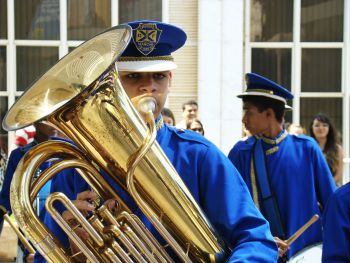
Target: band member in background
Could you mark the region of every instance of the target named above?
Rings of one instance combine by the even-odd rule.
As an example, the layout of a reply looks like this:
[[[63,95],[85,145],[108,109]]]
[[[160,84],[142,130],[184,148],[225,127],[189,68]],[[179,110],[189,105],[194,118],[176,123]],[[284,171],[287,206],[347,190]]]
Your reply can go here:
[[[324,157],[317,144],[312,138],[301,135],[297,136],[288,134],[282,124],[288,99],[292,99],[293,95],[286,89],[271,80],[254,73],[248,73],[246,77],[247,87],[246,91],[237,96],[243,100],[243,117],[242,121],[246,129],[253,135],[244,141],[238,141],[229,154],[229,158],[241,174],[248,186],[254,201],[270,224],[271,231],[279,245],[281,257],[288,247],[287,243],[283,241],[291,236],[315,214],[322,215],[318,202],[323,208],[329,197],[335,190],[335,185],[330,171]],[[312,225],[289,247],[288,254],[289,258],[305,247],[322,241],[321,221],[319,221]]]
[[[182,106],[182,115],[183,119],[178,123],[176,125],[177,128],[182,129],[187,129],[186,124],[189,120],[193,119],[198,118],[198,104],[197,102],[193,100],[189,100],[189,101],[184,102]]]
[[[171,81],[173,74],[171,70],[176,68],[171,53],[183,46],[186,39],[186,33],[181,29],[172,25],[155,21],[138,21],[127,23],[133,28],[133,38],[119,60],[117,64],[121,82],[129,98],[133,101],[143,97],[153,97],[157,103],[154,113],[158,130],[156,139],[167,156],[219,235],[226,243],[230,249],[230,254],[223,256],[231,262],[275,262],[277,258],[277,247],[270,232],[268,224],[255,206],[252,200],[246,185],[233,165],[216,146],[203,137],[189,131],[177,129],[168,125],[164,125],[161,113],[168,95]],[[93,209],[88,201],[96,196],[95,192],[89,191],[89,186],[77,175],[65,178],[59,177],[52,184],[57,185],[56,190],[61,189],[61,193],[71,188],[76,199],[74,203],[82,212],[89,212]],[[134,37],[141,27],[145,30],[156,30],[162,34],[157,35],[153,50],[147,53],[142,50],[142,43],[137,43],[144,40]],[[121,190],[113,180],[107,179],[113,187],[135,213],[156,236],[155,229],[148,221],[127,193]],[[67,211],[63,211],[62,215],[67,222],[71,223],[72,215]],[[65,245],[69,246],[68,240],[62,232],[59,237]],[[108,203],[110,209],[114,206],[113,201]],[[60,230],[56,228],[54,232],[58,234]]]
[[[33,140],[29,143],[15,149],[11,153],[8,162],[7,168],[5,173],[4,182],[3,186],[0,193],[0,221],[4,220],[3,216],[7,213],[12,215],[12,211],[10,203],[10,187],[14,173],[16,169],[19,162],[29,149],[40,143],[57,136],[57,130],[48,125],[44,122],[39,122],[34,124],[35,130]],[[50,190],[50,186],[51,182],[48,182],[42,189],[39,194],[39,197],[37,205],[37,213],[41,215],[43,219],[43,214],[40,213],[44,205],[46,197]],[[17,257],[22,257],[23,253],[23,262],[32,262],[34,255],[30,255],[21,243],[19,241],[19,246],[18,253]],[[38,174],[43,170],[48,167],[48,163],[43,163],[38,170]]]
[[[330,197],[325,209],[323,216],[323,241],[322,262],[327,263],[335,263],[333,262],[341,263],[350,262],[350,183],[348,183],[341,187]]]

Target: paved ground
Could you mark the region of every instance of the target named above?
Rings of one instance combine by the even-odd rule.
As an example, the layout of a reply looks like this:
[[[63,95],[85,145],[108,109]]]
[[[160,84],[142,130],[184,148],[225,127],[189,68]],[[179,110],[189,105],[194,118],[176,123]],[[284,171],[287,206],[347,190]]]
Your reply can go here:
[[[12,229],[7,223],[8,222],[4,222],[3,230],[2,230],[0,238],[0,262],[3,263],[8,262],[10,263],[15,262],[15,258],[17,251],[17,237],[15,233]]]

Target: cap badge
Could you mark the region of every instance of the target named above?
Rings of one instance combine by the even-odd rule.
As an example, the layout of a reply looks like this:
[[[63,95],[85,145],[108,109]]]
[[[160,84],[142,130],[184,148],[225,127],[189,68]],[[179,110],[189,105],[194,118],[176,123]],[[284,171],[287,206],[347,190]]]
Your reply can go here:
[[[146,56],[153,51],[160,38],[162,31],[163,30],[158,29],[156,24],[148,23],[144,24],[140,23],[138,27],[135,29],[133,29],[133,40],[136,47],[142,54]]]

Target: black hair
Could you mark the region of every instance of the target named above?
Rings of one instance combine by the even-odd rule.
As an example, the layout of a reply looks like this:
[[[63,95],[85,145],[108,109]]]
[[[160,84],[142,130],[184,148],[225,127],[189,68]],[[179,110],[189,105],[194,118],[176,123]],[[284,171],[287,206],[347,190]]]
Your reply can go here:
[[[186,122],[186,129],[192,130],[191,129],[192,122],[193,123],[197,123],[201,126],[202,132],[203,137],[204,135],[204,127],[202,123],[199,119],[195,118],[196,119],[191,119]]]
[[[250,103],[257,108],[259,112],[263,112],[269,108],[271,108],[275,114],[275,116],[276,120],[280,123],[282,123],[284,118],[285,112],[285,103],[281,101],[267,97],[261,96],[245,96],[242,98],[244,103],[246,103],[246,102]]]
[[[190,100],[185,102],[184,102],[182,106],[182,110],[184,111],[187,105],[193,105],[197,106],[198,109],[198,103],[194,100]]]
[[[317,141],[316,137],[313,131],[313,124],[314,120],[318,120],[320,122],[325,123],[329,125],[329,130],[327,135],[325,147],[324,147],[323,151],[326,157],[327,162],[330,168],[333,175],[336,171],[336,168],[341,160],[339,160],[339,156],[338,154],[340,141],[338,132],[330,118],[325,114],[323,113],[318,113],[313,117],[309,127],[310,136],[314,138]]]
[[[176,124],[174,115],[172,111],[168,108],[164,107],[162,111],[162,115],[165,116],[166,116],[172,119],[173,121],[173,125],[174,125]]]

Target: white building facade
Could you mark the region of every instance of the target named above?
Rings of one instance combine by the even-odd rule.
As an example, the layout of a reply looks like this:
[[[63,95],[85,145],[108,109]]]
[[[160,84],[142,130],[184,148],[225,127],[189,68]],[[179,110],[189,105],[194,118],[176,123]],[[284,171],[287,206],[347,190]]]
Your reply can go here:
[[[138,0],[0,0],[0,122],[8,109],[30,84],[70,50],[99,32],[111,26],[131,20],[142,19],[160,20],[176,24],[184,28],[188,35],[188,40],[184,48],[174,55],[179,68],[174,72],[174,80],[167,105],[175,114],[178,121],[181,117],[181,104],[187,100],[194,99],[199,102],[199,115],[204,125],[206,137],[211,140],[226,154],[242,136],[241,116],[242,118],[241,100],[235,97],[244,89],[244,74],[249,71],[264,75],[288,88],[295,96],[292,106],[294,111],[287,114],[287,121],[302,124],[307,129],[313,115],[322,111],[331,117],[341,134],[345,157],[349,157],[350,116],[349,111],[350,73],[350,0],[344,0]],[[1,130],[1,147],[14,149],[14,134]],[[348,174],[346,165],[344,175]]]

